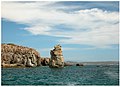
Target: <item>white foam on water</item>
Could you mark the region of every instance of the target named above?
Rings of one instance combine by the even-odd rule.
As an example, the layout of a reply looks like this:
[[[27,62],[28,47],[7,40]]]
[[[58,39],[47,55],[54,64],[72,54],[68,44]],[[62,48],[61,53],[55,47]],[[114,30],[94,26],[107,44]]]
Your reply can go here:
[[[74,82],[68,82],[67,85],[70,86],[74,86],[78,83]]]

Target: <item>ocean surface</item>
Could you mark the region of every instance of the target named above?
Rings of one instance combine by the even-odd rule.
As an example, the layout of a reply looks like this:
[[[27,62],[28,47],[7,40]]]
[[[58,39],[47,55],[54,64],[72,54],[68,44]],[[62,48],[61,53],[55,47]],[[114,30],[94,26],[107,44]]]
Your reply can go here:
[[[50,86],[57,85],[63,86],[66,85],[70,86],[83,85],[119,85],[119,66],[117,65],[104,66],[100,66],[100,67],[96,65],[87,65],[83,66],[68,66],[64,68],[50,68],[47,66],[42,67],[28,68],[2,68],[1,73],[2,71],[1,80],[1,85],[45,85],[43,86],[52,85]]]

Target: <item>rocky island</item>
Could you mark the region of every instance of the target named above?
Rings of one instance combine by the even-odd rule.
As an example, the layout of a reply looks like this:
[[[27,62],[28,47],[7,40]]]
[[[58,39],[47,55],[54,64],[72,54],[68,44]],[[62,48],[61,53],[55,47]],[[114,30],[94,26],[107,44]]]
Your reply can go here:
[[[51,57],[52,58],[40,57],[39,51],[38,53],[35,49],[27,47],[17,45],[13,44],[1,44],[1,66],[4,67],[29,67],[44,66],[49,66],[51,68],[55,68],[64,67],[64,62],[62,52],[61,46],[59,45],[54,46],[54,49],[50,51]]]

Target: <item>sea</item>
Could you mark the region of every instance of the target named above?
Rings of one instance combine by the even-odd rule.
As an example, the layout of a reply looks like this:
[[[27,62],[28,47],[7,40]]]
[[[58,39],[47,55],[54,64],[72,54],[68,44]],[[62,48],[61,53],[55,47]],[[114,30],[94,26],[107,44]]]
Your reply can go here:
[[[93,85],[97,86],[102,85],[102,86],[109,85],[115,86],[119,85],[119,65],[111,65],[107,66],[103,65],[97,66],[99,65],[86,65],[84,66],[67,66],[63,68],[50,68],[47,66],[43,66],[31,68],[2,68],[1,71],[1,85],[7,85],[5,86],[11,85],[9,86],[21,85],[25,86],[27,85],[40,86],[38,85],[45,86],[64,86],[75,86],[88,85],[93,86]]]

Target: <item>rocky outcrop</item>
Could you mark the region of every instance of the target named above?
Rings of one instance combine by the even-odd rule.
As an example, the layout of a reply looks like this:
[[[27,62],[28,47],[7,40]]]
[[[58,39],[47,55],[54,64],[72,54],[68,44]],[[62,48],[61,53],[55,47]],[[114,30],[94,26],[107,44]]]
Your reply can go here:
[[[26,47],[20,46],[13,44],[1,44],[1,63],[2,67],[9,67],[16,66],[14,67],[18,66],[31,67],[33,67],[41,65],[40,62],[41,64],[40,60],[40,56],[38,52],[34,49]]]
[[[50,60],[49,67],[55,68],[59,68],[64,67],[64,60],[61,47],[60,45],[56,45],[55,47],[54,45],[54,49],[50,51],[51,59]]]
[[[50,58],[41,58],[41,65],[44,66],[48,66],[50,62]]]
[[[76,64],[76,66],[85,66],[82,64]]]

